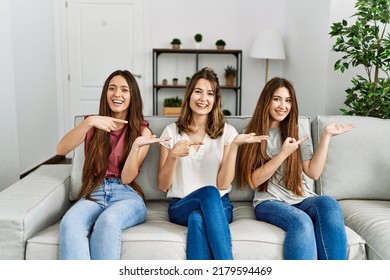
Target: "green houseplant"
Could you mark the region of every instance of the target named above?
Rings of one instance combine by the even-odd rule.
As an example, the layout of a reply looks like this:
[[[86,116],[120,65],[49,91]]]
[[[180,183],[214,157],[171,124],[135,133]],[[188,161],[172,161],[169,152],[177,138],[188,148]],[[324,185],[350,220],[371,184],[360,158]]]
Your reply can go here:
[[[196,43],[195,47],[197,48],[195,49],[200,49],[200,43],[201,43],[203,38],[202,34],[198,33],[196,35],[195,33],[194,39]]]
[[[164,115],[167,116],[176,116],[180,114],[180,112],[182,104],[182,99],[177,96],[175,97],[165,98],[163,104],[164,108]]]
[[[174,38],[173,40],[172,38],[171,44],[173,49],[179,49],[181,44],[181,40],[178,38]]]
[[[224,49],[224,48],[226,44],[226,42],[224,40],[220,39],[218,40],[217,40],[215,44],[218,50],[219,49]]]
[[[236,69],[232,66],[228,65],[224,70],[224,76],[226,80],[226,86],[234,86],[234,85],[236,78],[236,73],[237,73]]]
[[[330,35],[336,38],[332,51],[343,53],[343,56],[335,62],[334,69],[342,73],[351,66],[364,68],[366,76],[356,75],[352,80],[352,87],[346,90],[346,99],[344,103],[349,109],[339,109],[346,115],[353,115],[368,116],[386,119],[390,118],[390,34],[385,30],[390,21],[390,4],[389,0],[358,0],[355,5],[356,13],[352,16],[357,20],[352,24],[348,24],[347,20],[343,20],[332,24]]]

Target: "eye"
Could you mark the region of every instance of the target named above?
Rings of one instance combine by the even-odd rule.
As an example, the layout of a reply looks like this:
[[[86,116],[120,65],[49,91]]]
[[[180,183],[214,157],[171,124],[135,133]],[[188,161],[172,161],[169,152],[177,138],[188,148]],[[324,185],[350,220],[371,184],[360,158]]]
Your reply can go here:
[[[209,91],[208,94],[208,95],[213,96],[214,96],[214,92],[213,91]]]
[[[113,91],[115,90],[115,87],[114,86],[110,86],[109,85],[108,90]]]
[[[292,99],[286,99],[286,103],[287,102],[291,103],[292,101]]]

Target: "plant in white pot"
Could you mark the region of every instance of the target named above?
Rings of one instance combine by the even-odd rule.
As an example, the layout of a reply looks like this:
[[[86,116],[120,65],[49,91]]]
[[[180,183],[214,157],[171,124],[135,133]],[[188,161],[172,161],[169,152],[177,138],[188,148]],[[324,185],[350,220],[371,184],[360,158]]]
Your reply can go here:
[[[202,34],[198,33],[196,35],[195,33],[194,39],[196,43],[196,49],[200,49],[201,43],[203,39],[203,38]]]

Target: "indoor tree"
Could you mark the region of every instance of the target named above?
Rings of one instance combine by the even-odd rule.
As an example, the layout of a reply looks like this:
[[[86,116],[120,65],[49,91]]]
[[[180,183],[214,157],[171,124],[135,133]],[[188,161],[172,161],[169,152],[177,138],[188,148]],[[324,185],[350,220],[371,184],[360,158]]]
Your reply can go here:
[[[341,58],[334,63],[334,69],[342,73],[351,66],[364,68],[366,76],[358,75],[352,79],[352,87],[346,90],[346,99],[344,103],[349,109],[340,109],[344,114],[376,117],[386,119],[390,118],[390,35],[386,28],[390,22],[390,0],[358,0],[355,4],[356,13],[352,16],[356,21],[350,25],[346,19],[332,24],[330,35],[336,38],[332,50],[343,54]]]

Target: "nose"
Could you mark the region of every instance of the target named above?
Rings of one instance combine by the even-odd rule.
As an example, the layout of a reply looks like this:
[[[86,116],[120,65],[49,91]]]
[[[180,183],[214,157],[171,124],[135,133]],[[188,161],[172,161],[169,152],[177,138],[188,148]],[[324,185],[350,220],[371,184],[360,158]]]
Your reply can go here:
[[[117,88],[114,94],[114,95],[118,97],[119,96],[121,96],[121,91],[118,87],[118,90]]]

